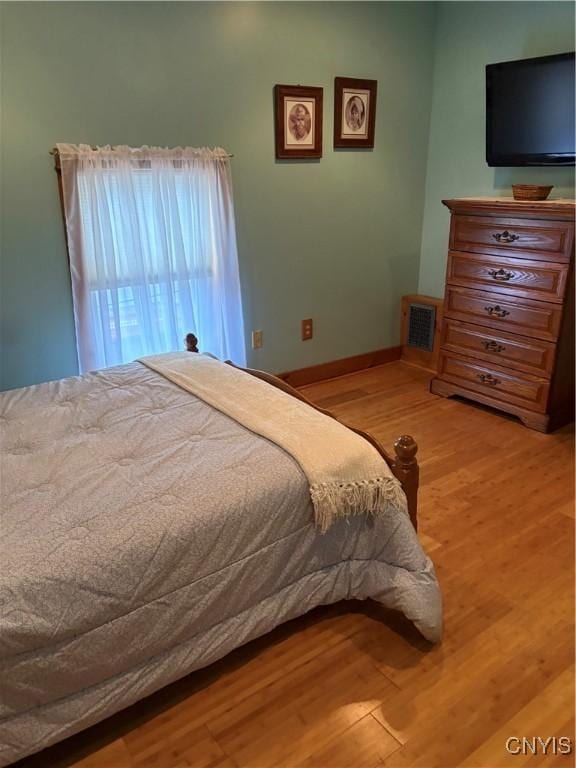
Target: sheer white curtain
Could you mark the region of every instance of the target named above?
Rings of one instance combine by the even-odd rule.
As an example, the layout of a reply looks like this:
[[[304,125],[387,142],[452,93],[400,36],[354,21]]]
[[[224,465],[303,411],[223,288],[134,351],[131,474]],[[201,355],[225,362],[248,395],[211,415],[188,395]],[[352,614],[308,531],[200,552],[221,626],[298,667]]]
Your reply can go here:
[[[245,348],[229,157],[224,150],[110,147],[94,148],[84,145],[58,144],[71,272],[79,363],[81,372],[127,362],[144,355],[183,348],[183,337],[190,331],[197,335],[202,349],[245,366]]]

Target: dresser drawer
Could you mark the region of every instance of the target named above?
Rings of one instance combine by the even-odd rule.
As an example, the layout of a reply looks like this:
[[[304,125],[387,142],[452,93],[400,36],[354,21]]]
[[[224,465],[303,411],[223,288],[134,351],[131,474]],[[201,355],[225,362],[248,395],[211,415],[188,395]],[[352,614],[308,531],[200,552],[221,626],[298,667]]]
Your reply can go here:
[[[553,369],[556,345],[552,343],[494,330],[445,318],[442,335],[442,350],[469,356],[491,363],[495,363],[545,378],[549,378]]]
[[[561,303],[565,292],[569,266],[568,264],[557,264],[481,254],[464,253],[459,251],[449,251],[447,280],[450,284],[473,288],[479,288],[501,294]]]
[[[466,357],[447,353],[442,350],[440,356],[439,375],[442,380],[448,381],[489,397],[519,406],[523,408],[539,412],[546,412],[549,388],[549,381],[527,374],[514,372],[496,365],[488,364]]]
[[[495,293],[461,288],[447,285],[444,310],[445,317],[522,335],[552,341],[557,339],[561,324],[562,309],[561,305],[503,296]]]
[[[569,221],[531,220],[510,218],[456,215],[452,217],[450,247],[454,250],[501,255],[516,255],[534,260],[569,262],[572,249],[574,224]]]

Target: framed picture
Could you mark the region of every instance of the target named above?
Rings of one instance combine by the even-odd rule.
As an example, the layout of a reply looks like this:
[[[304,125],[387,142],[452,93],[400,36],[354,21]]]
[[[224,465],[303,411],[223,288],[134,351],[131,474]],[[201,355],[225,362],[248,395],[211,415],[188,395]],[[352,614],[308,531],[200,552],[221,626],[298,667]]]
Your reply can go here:
[[[322,154],[322,126],[323,88],[285,85],[275,85],[275,134],[276,158],[285,159],[321,158]]]
[[[377,84],[376,80],[336,77],[335,82],[334,111],[334,148],[374,148]]]

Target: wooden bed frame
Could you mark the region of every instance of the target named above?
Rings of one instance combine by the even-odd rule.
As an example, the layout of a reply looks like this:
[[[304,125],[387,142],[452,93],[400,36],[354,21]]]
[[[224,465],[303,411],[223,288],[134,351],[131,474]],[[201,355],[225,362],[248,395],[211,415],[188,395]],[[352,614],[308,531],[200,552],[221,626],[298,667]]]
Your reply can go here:
[[[406,495],[410,518],[417,531],[417,501],[419,481],[419,468],[416,456],[418,448],[414,439],[409,435],[402,435],[394,443],[395,457],[391,456],[373,436],[366,432],[351,426],[339,419],[331,412],[316,405],[288,383],[273,375],[264,371],[236,366],[233,362],[228,360],[227,363],[264,381],[292,396],[304,402],[324,414],[337,420],[372,444],[390,467],[395,477],[399,480]]]

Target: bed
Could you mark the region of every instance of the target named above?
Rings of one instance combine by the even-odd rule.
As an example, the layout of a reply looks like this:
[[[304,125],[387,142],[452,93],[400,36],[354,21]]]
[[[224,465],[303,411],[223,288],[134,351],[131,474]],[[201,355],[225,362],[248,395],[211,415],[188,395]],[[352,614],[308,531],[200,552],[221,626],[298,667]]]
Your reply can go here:
[[[307,477],[291,454],[141,362],[4,393],[0,396],[2,439],[2,536],[0,598],[0,763],[2,767],[90,726],[177,679],[224,656],[234,648],[319,605],[346,599],[371,599],[405,614],[432,643],[441,636],[441,598],[432,563],[421,549],[415,529],[417,480],[416,446],[410,437],[399,440],[393,459],[368,436],[405,489],[410,509],[391,507],[378,516],[363,514],[335,520],[324,533],[316,526]],[[301,395],[267,373],[251,372],[250,380],[302,401]]]

